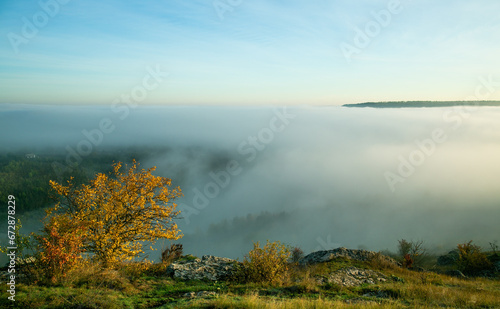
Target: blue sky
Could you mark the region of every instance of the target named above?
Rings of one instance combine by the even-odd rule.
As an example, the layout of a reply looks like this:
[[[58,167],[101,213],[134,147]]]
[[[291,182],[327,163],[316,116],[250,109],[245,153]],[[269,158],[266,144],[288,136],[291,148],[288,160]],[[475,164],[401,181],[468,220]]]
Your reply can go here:
[[[284,1],[242,0],[148,1],[43,0],[39,1],[0,1],[0,103],[71,104],[108,104],[142,84],[149,68],[160,68],[169,75],[153,90],[149,90],[141,104],[220,104],[224,105],[287,104],[335,105],[368,101],[401,100],[463,100],[473,95],[481,77],[500,81],[500,16],[500,2],[491,0],[466,1],[462,0],[423,1],[409,0],[357,1],[337,0]],[[341,48],[348,45],[356,49],[349,59]],[[356,36],[366,36],[368,44],[356,44]],[[489,94],[488,99],[500,100],[500,90]]]

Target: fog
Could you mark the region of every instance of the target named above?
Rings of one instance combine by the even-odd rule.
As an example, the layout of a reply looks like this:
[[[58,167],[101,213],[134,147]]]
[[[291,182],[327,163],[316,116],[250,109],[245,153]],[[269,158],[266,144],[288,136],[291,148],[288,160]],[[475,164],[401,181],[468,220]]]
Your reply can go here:
[[[385,109],[330,107],[216,107],[102,106],[39,106],[2,104],[0,108],[0,144],[3,152],[43,153],[47,149],[65,154],[68,162],[83,162],[90,153],[112,149],[126,149],[132,146],[157,148],[147,159],[141,162],[142,167],[158,166],[155,174],[171,178],[184,191],[184,197],[177,200],[183,218],[177,221],[184,236],[179,242],[184,244],[184,252],[200,256],[206,254],[240,258],[252,248],[252,241],[279,240],[308,252],[341,246],[374,250],[395,250],[398,239],[423,240],[430,249],[447,250],[459,243],[472,240],[484,245],[500,237],[500,108],[474,107],[405,109]],[[159,241],[156,247],[161,248],[169,243]]]

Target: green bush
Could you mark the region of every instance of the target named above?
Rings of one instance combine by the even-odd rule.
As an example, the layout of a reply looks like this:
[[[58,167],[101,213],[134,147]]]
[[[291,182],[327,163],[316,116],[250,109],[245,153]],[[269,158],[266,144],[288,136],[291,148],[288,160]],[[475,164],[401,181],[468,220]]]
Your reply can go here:
[[[289,268],[288,261],[291,255],[290,248],[278,241],[272,242],[267,241],[266,245],[261,249],[259,242],[254,243],[254,247],[245,257],[243,264],[246,279],[252,282],[278,284],[284,282],[288,276]]]
[[[456,263],[460,271],[467,275],[477,275],[484,271],[492,269],[492,263],[488,259],[487,255],[481,251],[481,248],[470,241],[468,243],[460,244],[457,246],[459,253],[459,257]]]

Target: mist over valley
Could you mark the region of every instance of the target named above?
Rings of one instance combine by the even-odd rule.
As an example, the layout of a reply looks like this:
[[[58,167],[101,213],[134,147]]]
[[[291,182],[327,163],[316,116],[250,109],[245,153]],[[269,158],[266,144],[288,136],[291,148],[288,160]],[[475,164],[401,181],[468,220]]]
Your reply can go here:
[[[279,240],[308,252],[339,247],[362,248],[373,250],[395,250],[397,240],[402,238],[424,240],[429,248],[445,251],[460,243],[473,239],[482,245],[499,238],[500,163],[500,109],[494,107],[458,108],[358,109],[339,107],[260,107],[140,106],[136,108],[111,109],[105,106],[42,106],[1,104],[0,120],[2,155],[22,156],[35,153],[36,158],[25,160],[40,160],[45,157],[58,158],[56,167],[64,170],[77,166],[84,167],[90,174],[104,171],[85,167],[91,158],[104,155],[108,161],[129,161],[139,152],[141,168],[157,167],[155,174],[171,178],[175,186],[180,186],[185,196],[176,200],[182,218],[176,221],[184,235],[180,240],[186,253],[240,258],[252,248],[252,241]],[[22,227],[28,231],[41,226],[33,216]],[[159,241],[156,246],[160,250],[169,243]],[[156,259],[160,258],[157,250],[149,255]]]

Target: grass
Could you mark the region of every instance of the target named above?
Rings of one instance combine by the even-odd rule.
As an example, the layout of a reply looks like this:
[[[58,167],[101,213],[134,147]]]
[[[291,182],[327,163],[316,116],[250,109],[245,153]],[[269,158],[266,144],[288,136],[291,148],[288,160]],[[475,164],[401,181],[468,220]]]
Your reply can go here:
[[[60,287],[49,287],[25,285],[18,285],[17,289],[15,305],[19,308],[44,308],[51,309],[92,308],[107,308],[112,309],[117,308],[134,308],[130,298],[120,292],[103,288],[82,288]],[[6,308],[13,303],[5,298],[0,301],[0,305]]]
[[[85,267],[70,274],[55,285],[18,284],[15,305],[19,308],[184,308],[500,308],[500,278],[482,278],[460,279],[432,272],[417,272],[372,262],[359,262],[340,259],[335,261],[307,267],[293,266],[287,280],[279,285],[229,282],[177,281],[165,275],[165,266],[160,264],[137,263],[124,265],[116,270],[102,270],[95,267]],[[325,276],[333,271],[352,266],[376,270],[393,279],[371,285],[347,287],[329,283],[320,285],[314,280],[315,276]],[[212,291],[217,295],[204,298],[191,298],[183,297],[187,292]],[[0,307],[7,307],[13,303],[6,298],[6,292],[0,301]]]

